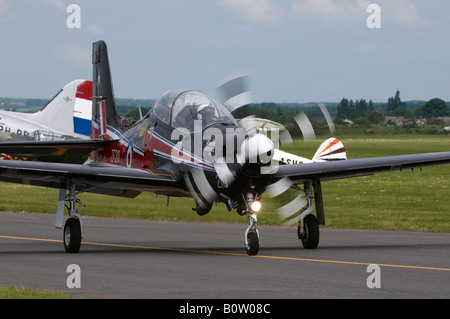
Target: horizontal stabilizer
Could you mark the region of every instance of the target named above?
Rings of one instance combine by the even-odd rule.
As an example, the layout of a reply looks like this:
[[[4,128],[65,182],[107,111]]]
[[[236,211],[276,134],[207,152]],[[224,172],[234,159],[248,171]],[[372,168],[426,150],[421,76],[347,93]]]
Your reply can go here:
[[[288,164],[297,164],[308,163],[312,162],[311,160],[289,153],[282,151],[278,149],[274,149],[274,153],[273,160],[275,160],[281,163]]]

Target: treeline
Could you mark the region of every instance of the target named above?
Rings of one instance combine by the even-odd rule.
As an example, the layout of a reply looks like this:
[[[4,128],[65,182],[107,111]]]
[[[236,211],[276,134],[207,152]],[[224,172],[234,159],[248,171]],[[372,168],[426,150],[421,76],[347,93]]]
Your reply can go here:
[[[293,118],[301,112],[303,112],[310,118],[323,118],[323,114],[318,105],[318,103],[277,103],[271,102],[255,103],[244,106],[233,112],[233,115],[237,118],[242,118],[251,115],[253,115],[258,118],[263,118],[284,124],[293,120]],[[336,113],[338,103],[332,102],[323,103],[333,119],[336,116],[337,112]]]
[[[400,97],[400,91],[397,91],[394,96],[388,98],[386,102],[374,102],[371,100],[367,101],[364,99],[355,100],[344,98],[338,103],[324,103],[336,124],[344,124],[346,119],[358,124],[363,125],[380,124],[384,123],[385,116],[401,116],[408,119],[421,118],[429,119],[433,117],[439,117],[450,116],[450,108],[448,104],[441,99],[437,98],[426,101],[413,101],[403,102]],[[265,102],[263,103],[255,103],[244,106],[233,112],[233,116],[238,119],[251,115],[260,118],[268,119],[288,126],[293,125],[296,127],[294,117],[303,111],[313,123],[320,125],[325,122],[324,116],[317,103],[283,103]],[[116,105],[119,113],[126,116],[138,120],[140,116],[139,107],[143,115],[147,113],[153,105],[156,100],[148,99],[139,99],[117,98]],[[8,98],[0,98],[0,109],[13,111],[26,112],[35,112],[39,110],[47,104],[49,100],[42,99]]]
[[[27,98],[0,98],[0,109],[8,111],[12,111],[32,113],[36,112],[42,109],[51,100],[47,99]],[[139,112],[138,105],[141,109],[144,116],[156,101],[153,99],[140,99],[120,98],[116,98],[116,106],[119,113],[124,115],[130,113],[134,117],[139,117]]]
[[[48,103],[48,99],[25,98],[0,98],[0,105],[5,106],[9,106],[30,107],[40,107],[44,106]]]
[[[151,99],[140,99],[120,98],[116,98],[116,106],[118,113],[134,119],[138,121],[140,117],[139,108],[141,109],[142,115],[146,116],[145,115],[155,103],[155,100]]]
[[[27,98],[0,98],[0,109],[8,111],[14,111],[27,112],[31,113],[36,112],[43,108],[48,102],[49,100],[45,99]]]
[[[411,102],[411,106],[401,100],[399,90],[397,90],[395,96],[388,98],[387,104],[378,104],[378,109],[371,100],[367,103],[364,99],[354,101],[343,98],[337,106],[337,112],[335,120],[340,123],[346,120],[350,120],[360,125],[369,124],[380,124],[384,122],[384,116],[390,116],[403,117],[408,119],[419,118],[429,119],[435,117],[443,117],[450,116],[450,108],[444,100],[437,98],[432,99],[426,102],[422,102],[418,105],[417,101]],[[384,108],[386,112],[382,112]]]

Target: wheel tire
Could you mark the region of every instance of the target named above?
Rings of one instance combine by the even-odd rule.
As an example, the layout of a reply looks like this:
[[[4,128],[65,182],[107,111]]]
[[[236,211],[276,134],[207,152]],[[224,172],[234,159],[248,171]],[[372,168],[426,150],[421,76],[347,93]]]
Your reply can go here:
[[[304,227],[305,233],[302,237],[300,230],[300,225],[299,228],[299,237],[301,240],[304,248],[307,249],[315,249],[318,247],[319,241],[319,224],[317,218],[313,215],[309,215],[305,217],[304,222]]]
[[[247,241],[246,250],[248,255],[252,256],[257,255],[257,254],[259,250],[259,237],[257,232],[255,231],[249,231],[247,235]]]
[[[63,238],[64,246],[66,253],[78,253],[80,249],[81,243],[81,230],[80,221],[76,218],[72,218],[67,219],[64,227]]]

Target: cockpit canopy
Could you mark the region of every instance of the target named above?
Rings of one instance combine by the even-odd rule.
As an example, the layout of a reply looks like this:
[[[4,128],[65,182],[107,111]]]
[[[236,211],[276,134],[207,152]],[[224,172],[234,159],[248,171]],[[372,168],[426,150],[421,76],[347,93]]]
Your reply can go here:
[[[155,104],[153,108],[153,113],[166,124],[170,124],[174,128],[185,128],[192,132],[205,128],[214,124],[226,124],[237,125],[236,121],[226,107],[204,94],[197,91],[187,91],[173,90],[164,94]],[[198,121],[194,128],[195,120]]]

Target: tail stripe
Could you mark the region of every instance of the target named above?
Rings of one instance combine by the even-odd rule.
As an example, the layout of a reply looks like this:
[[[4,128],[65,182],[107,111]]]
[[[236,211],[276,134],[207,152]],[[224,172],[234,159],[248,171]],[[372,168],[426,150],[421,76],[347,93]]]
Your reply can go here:
[[[99,115],[99,120],[100,124],[99,129],[99,135],[102,136],[106,134],[107,132],[106,110],[106,105],[104,100],[98,103],[98,105],[99,111],[98,109]]]
[[[75,102],[73,112],[73,116],[74,132],[80,134],[90,136],[92,126],[91,122],[92,114],[92,81],[84,81],[82,84],[78,85],[76,93]]]
[[[339,140],[338,139],[334,139],[331,143],[318,154],[316,155],[319,156],[326,151],[338,143],[339,143]]]

